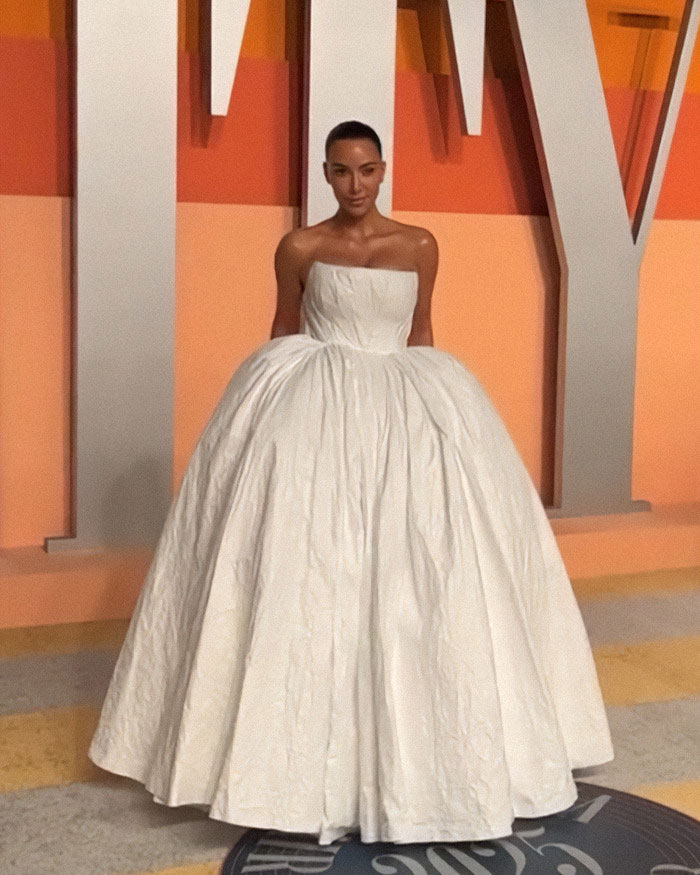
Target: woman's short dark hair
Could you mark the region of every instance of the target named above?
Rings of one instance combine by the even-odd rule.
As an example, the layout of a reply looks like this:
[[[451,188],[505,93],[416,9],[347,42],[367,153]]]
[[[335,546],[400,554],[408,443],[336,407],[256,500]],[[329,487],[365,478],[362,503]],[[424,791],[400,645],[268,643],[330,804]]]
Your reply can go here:
[[[369,139],[376,145],[380,158],[382,157],[382,149],[380,139],[375,130],[368,125],[356,120],[349,120],[340,123],[331,129],[326,139],[325,146],[325,154],[327,159],[329,149],[332,143],[338,140],[353,139]]]

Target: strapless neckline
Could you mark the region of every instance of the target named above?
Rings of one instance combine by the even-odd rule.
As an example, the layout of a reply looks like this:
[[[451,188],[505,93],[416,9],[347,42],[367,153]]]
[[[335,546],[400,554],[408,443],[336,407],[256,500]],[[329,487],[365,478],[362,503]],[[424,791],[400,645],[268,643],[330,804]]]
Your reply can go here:
[[[383,272],[393,273],[414,274],[418,277],[418,272],[415,270],[410,270],[389,268],[353,265],[347,265],[327,263],[316,259],[313,260],[309,269],[309,274],[315,265],[321,265],[326,267],[335,268],[357,270]]]

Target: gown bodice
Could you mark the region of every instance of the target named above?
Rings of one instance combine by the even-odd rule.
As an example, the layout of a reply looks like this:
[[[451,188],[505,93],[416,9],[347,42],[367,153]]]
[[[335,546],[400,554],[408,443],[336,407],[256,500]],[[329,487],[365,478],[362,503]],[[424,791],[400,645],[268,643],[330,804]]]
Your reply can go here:
[[[316,260],[311,265],[302,297],[301,309],[304,325],[302,332],[320,341],[338,343],[373,352],[388,353],[405,350],[417,299],[418,275],[415,271],[330,264]]]

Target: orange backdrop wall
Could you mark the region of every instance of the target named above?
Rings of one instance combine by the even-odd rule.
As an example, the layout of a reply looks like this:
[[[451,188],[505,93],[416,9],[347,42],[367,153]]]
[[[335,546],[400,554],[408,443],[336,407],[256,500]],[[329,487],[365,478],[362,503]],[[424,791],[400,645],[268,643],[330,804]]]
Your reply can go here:
[[[394,174],[394,208],[397,218],[429,227],[440,241],[441,265],[434,297],[435,343],[456,355],[482,379],[508,427],[546,504],[550,497],[558,273],[533,141],[502,2],[487,2],[487,50],[483,134],[477,138],[460,134],[438,0],[405,0],[398,7]],[[201,103],[197,0],[179,0],[175,451],[172,488],[177,486],[196,438],[237,363],[268,337],[275,299],[272,253],[280,236],[298,221],[302,37],[302,0],[252,0],[227,119],[209,119]],[[5,0],[0,9],[0,354],[0,550],[39,548],[45,537],[68,531],[70,260],[72,10],[70,0]],[[700,45],[695,50],[665,176],[641,271],[632,496],[663,505],[700,503],[700,370],[698,270],[700,263]],[[636,201],[683,6],[678,0],[636,0],[625,13],[625,3],[590,0],[588,5],[603,85],[629,210]]]

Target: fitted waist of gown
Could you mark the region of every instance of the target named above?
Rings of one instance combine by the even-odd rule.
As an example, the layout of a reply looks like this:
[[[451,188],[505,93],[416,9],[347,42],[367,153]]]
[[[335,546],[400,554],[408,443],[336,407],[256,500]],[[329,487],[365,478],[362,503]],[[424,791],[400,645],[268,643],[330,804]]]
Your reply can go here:
[[[362,352],[380,355],[390,355],[404,350],[408,347],[406,343],[395,343],[392,345],[383,342],[378,345],[368,344],[361,345],[357,343],[353,343],[346,339],[342,338],[338,338],[318,337],[310,330],[303,329],[301,333],[311,337],[316,340],[325,345],[344,347]]]
[[[334,265],[315,261],[312,266],[302,298],[301,310],[303,325],[302,332],[323,343],[343,346],[366,352],[385,354],[400,352],[406,349],[417,297],[418,276],[416,272]]]

